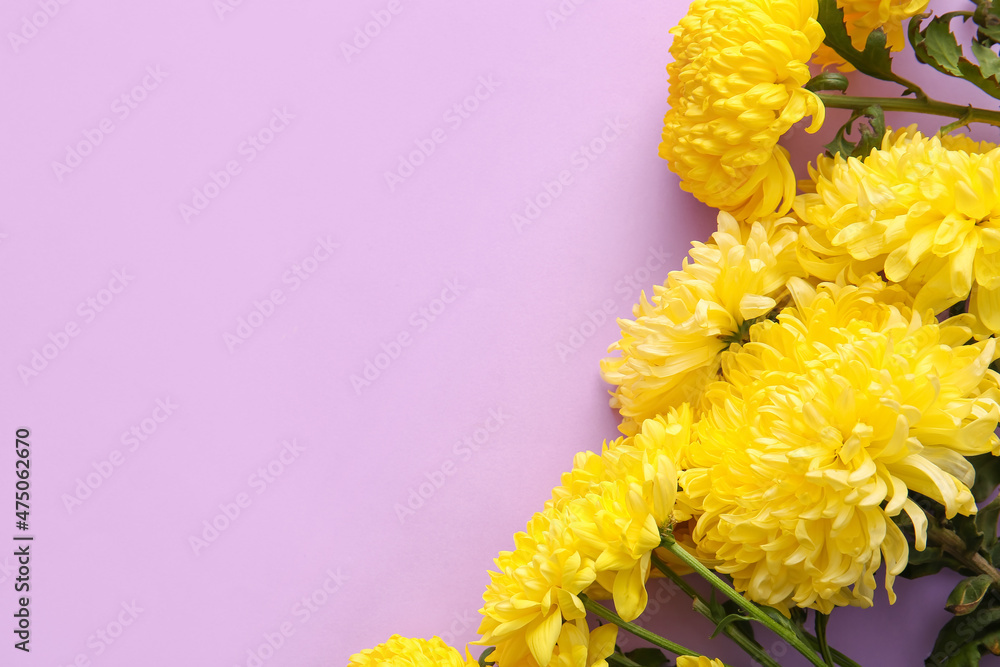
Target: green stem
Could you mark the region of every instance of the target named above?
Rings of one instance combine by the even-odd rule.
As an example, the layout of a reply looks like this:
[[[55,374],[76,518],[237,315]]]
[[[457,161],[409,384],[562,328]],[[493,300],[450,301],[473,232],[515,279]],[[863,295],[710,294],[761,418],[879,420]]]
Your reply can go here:
[[[642,667],[642,666],[621,653],[612,653],[607,659],[608,663],[619,665],[622,667]]]
[[[979,122],[1000,127],[1000,112],[948,103],[932,99],[923,100],[907,98],[850,96],[827,92],[817,92],[826,107],[859,110],[875,104],[879,105],[884,111],[897,111],[935,115],[964,120],[963,124]]]
[[[704,597],[693,588],[679,575],[653,553],[652,560],[654,566],[674,582],[687,594],[694,599],[694,609],[713,622],[718,623],[718,619],[713,616]],[[724,632],[765,667],[781,667],[757,643],[732,626],[728,626]],[[836,664],[842,667],[862,667],[844,654],[832,647],[828,647]],[[813,647],[816,652],[820,652],[820,644],[815,636],[805,632],[805,638]],[[738,637],[750,643],[749,647],[745,646]],[[728,634],[731,627],[735,636]]]
[[[829,615],[818,612],[815,612],[815,619],[816,637],[824,660],[829,667],[834,667],[834,661],[827,640],[827,635],[826,631],[829,620]]]
[[[640,626],[624,620],[612,611],[589,598],[588,596],[581,594],[579,597],[586,609],[603,619],[621,628],[654,645],[677,655],[686,655],[696,657],[700,656],[700,654],[676,643],[670,641]]]
[[[978,553],[969,553],[968,548],[963,539],[952,531],[942,527],[933,516],[925,512],[928,519],[927,538],[929,542],[937,544],[946,552],[970,570],[979,574],[985,574],[991,577],[995,585],[1000,584],[1000,572]]]
[[[741,595],[682,547],[675,542],[672,536],[663,534],[661,546],[675,555],[685,564],[705,579],[714,587],[744,610],[751,618],[760,622],[775,633],[803,655],[816,667],[828,667],[816,653],[799,637],[792,631],[778,623],[762,611],[759,607],[748,600]]]
[[[490,646],[483,651],[478,659],[478,664],[482,667],[495,664],[495,660],[490,660],[490,656],[495,652],[495,647]]]
[[[706,599],[685,581],[680,575],[675,572],[653,552],[652,557],[652,564],[662,573],[673,581],[686,594],[693,600],[694,610],[717,625],[724,619],[717,618],[709,606]],[[728,624],[722,632],[764,667],[781,667],[779,663],[773,660],[759,644],[732,624]]]
[[[651,552],[651,561],[658,570],[673,581],[686,594],[693,599],[697,598],[705,602],[704,597],[685,581],[682,576],[672,570],[655,552]]]

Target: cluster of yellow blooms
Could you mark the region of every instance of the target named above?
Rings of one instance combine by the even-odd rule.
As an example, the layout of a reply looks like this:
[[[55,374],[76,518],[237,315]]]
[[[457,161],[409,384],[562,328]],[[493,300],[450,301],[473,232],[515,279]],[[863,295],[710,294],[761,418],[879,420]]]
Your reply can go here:
[[[908,545],[890,517],[906,511],[917,528],[918,548],[923,548],[927,528],[923,512],[908,496],[911,490],[941,503],[949,517],[977,511],[970,490],[974,470],[964,457],[989,452],[1000,455],[1000,441],[993,433],[1000,419],[1000,377],[988,367],[1000,354],[993,337],[969,344],[977,318],[968,313],[939,322],[932,311],[916,309],[911,293],[870,273],[857,283],[808,281],[789,273],[783,286],[793,303],[752,324],[739,340],[717,337],[713,358],[703,363],[714,375],[700,387],[689,444],[675,456],[681,492],[677,503],[696,521],[692,535],[700,557],[717,571],[732,575],[736,587],[751,599],[787,611],[789,606],[811,607],[827,613],[836,605],[871,606],[875,571],[886,561],[886,584],[892,598],[892,580],[907,565]],[[667,298],[655,305],[636,305],[637,322],[622,321],[623,342],[614,346],[636,372],[634,378],[605,372],[610,381],[622,380],[630,402],[663,412],[677,405],[646,379],[658,377],[690,353],[683,343],[673,345],[645,321],[660,322],[671,309],[683,306]],[[658,360],[645,355],[634,363],[631,350],[660,349]],[[620,385],[612,401],[628,420]],[[757,282],[747,281],[746,293],[758,299]],[[725,309],[718,300],[711,307]]]
[[[797,184],[780,137],[809,115],[813,132],[824,122],[824,107],[818,96],[802,87],[810,78],[809,63],[847,67],[823,42],[817,0],[695,0],[673,33],[670,98],[660,151],[689,193],[718,210],[718,229],[707,243],[695,242],[682,266],[638,302],[601,367],[625,436],[578,455],[549,500],[497,558],[484,597],[479,645],[496,647],[488,660],[502,667],[607,667],[619,627],[589,623],[584,597],[613,601],[616,614],[629,622],[645,610],[652,556],[675,528],[682,547],[716,572],[731,575],[735,588],[752,601],[789,613],[793,606],[828,613],[837,606],[872,606],[878,568],[885,566],[885,588],[894,603],[893,582],[909,562],[909,544],[893,518],[905,514],[913,525],[916,550],[927,546],[927,518],[911,494],[939,503],[946,518],[975,514],[973,454],[1000,454],[1000,376],[989,367],[1000,355],[994,336],[1000,332],[1000,147],[955,136],[925,137],[912,127],[892,132],[867,157],[819,156],[808,181]],[[903,49],[902,22],[923,12],[928,0],[838,0],[853,46],[861,51],[873,30],[883,30],[890,50]],[[438,640],[394,638],[352,657],[351,665],[470,666],[477,662]],[[681,656],[677,667],[725,667],[719,659]],[[965,301],[969,311],[948,318],[942,311]]]
[[[674,33],[670,110],[665,119],[661,154],[681,178],[682,187],[721,212],[718,230],[709,244],[695,243],[687,262],[634,308],[634,319],[620,321],[622,337],[602,365],[603,377],[615,387],[610,404],[621,412],[623,433],[634,433],[645,420],[685,403],[695,416],[687,458],[678,460],[679,505],[690,510],[698,556],[753,600],[784,610],[794,605],[828,612],[837,605],[871,606],[876,572],[885,561],[887,590],[908,561],[908,544],[891,518],[904,511],[915,526],[918,550],[926,541],[926,518],[908,494],[914,492],[941,503],[948,517],[977,511],[970,489],[975,472],[965,457],[990,452],[999,456],[1000,377],[988,367],[1000,354],[993,337],[1000,329],[1000,147],[955,136],[926,138],[913,128],[890,132],[868,157],[820,157],[800,195],[779,138],[794,123],[812,114],[812,129],[823,120],[822,104],[802,87],[810,61],[833,62],[819,47],[823,38],[816,1],[744,0],[734,3],[696,0]],[[838,0],[854,47],[862,50],[872,30],[882,29],[892,50],[903,48],[902,22],[924,11],[928,0]],[[968,299],[968,313],[939,322],[936,314]]]
[[[691,411],[684,407],[647,421],[636,436],[604,444],[601,453],[583,452],[577,455],[572,470],[565,474],[544,508],[528,524],[526,532],[515,534],[515,551],[500,553],[484,598],[481,644],[496,646],[495,656],[501,665],[539,667],[550,665],[563,625],[584,619],[587,613],[579,597],[582,592],[596,598],[612,597],[619,615],[626,620],[636,619],[647,605],[646,581],[649,575],[652,551],[661,544],[660,527],[671,522],[677,489],[675,461],[689,444]],[[598,628],[600,649],[590,651],[584,666],[602,665],[614,644],[617,626],[607,625]]]

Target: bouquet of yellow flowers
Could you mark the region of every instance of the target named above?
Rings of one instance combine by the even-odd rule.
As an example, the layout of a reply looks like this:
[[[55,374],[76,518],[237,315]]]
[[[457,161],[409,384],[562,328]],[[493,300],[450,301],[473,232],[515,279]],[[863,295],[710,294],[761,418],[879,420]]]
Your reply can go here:
[[[894,580],[952,570],[964,576],[944,604],[954,617],[942,627],[926,666],[977,666],[984,654],[1000,655],[1000,500],[992,500],[1000,483],[1000,346],[1000,147],[956,133],[974,122],[1000,126],[1000,111],[936,100],[893,70],[893,54],[911,47],[918,61],[1000,98],[1000,0],[977,0],[969,10],[934,15],[927,0],[695,0],[672,34],[669,103],[659,150],[688,192],[718,212],[718,229],[707,242],[695,242],[683,264],[640,300],[600,368],[621,418],[621,438],[577,455],[550,498],[497,558],[484,595],[478,659],[441,641],[397,637],[351,657],[351,665],[494,665],[508,667],[661,667],[672,654],[678,667],[724,667],[721,663],[634,623],[650,605],[646,585],[652,577],[669,577],[721,634],[765,667],[780,665],[754,636],[753,623],[764,625],[815,667],[860,667],[827,641],[827,621],[838,606],[871,607],[879,584],[895,604]],[[829,108],[850,109],[851,115],[809,169],[809,180],[798,181],[781,137],[799,122],[821,131]],[[885,125],[888,112],[933,114],[948,119],[935,135]],[[899,96],[858,97],[845,94],[853,77],[872,76]],[[975,27],[972,42],[964,48],[951,29],[956,19]],[[623,651],[621,634],[629,632],[655,647]],[[711,596],[686,579],[694,573],[709,582]]]

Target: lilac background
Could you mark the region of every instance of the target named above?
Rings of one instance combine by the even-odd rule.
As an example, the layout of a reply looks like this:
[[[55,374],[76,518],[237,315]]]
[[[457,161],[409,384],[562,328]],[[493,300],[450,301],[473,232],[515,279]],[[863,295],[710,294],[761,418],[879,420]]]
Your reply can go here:
[[[33,638],[31,655],[12,650],[13,558],[0,546],[0,663],[34,665],[250,665],[267,635],[288,634],[263,665],[332,666],[396,633],[471,641],[491,560],[542,503],[575,453],[616,434],[596,365],[639,293],[679,264],[690,240],[710,234],[715,216],[683,192],[656,152],[666,95],[668,33],[687,3],[518,0],[503,3],[291,2],[184,0],[162,3],[13,0],[0,9],[1,119],[0,307],[2,311],[0,496],[13,494],[13,433],[21,425],[32,430]],[[837,614],[830,630],[840,648],[869,665],[918,665],[947,615],[940,610],[951,581],[899,583],[901,605]],[[662,625],[669,636],[747,666],[749,661],[710,633],[682,600],[664,606]],[[435,148],[401,183],[387,184],[385,173],[429,140]],[[343,49],[375,17],[392,18],[364,48],[346,55]],[[820,144],[798,130],[789,138],[802,165]],[[191,544],[213,519],[226,528],[196,550]],[[546,207],[519,229],[512,215],[525,215],[531,199]],[[936,77],[938,89],[967,97],[967,88]],[[6,508],[0,544],[9,545],[14,519]],[[56,168],[81,141],[87,156]],[[844,113],[830,111],[826,137]],[[460,441],[479,438],[478,451]]]

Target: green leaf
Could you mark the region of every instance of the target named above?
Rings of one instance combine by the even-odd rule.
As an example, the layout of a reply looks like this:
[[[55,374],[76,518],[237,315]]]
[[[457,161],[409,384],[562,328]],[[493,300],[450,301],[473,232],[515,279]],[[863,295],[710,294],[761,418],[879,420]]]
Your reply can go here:
[[[908,565],[904,570],[901,576],[908,579],[915,579],[936,574],[947,566],[943,560],[937,560],[918,565]]]
[[[980,72],[987,77],[997,78],[997,74],[1000,73],[1000,57],[989,46],[977,41],[973,41],[971,45],[972,51],[978,61]]]
[[[946,601],[946,610],[958,616],[969,614],[977,608],[989,589],[993,579],[988,575],[983,574],[962,580],[953,590]]]
[[[1000,99],[1000,81],[991,77],[984,77],[977,66],[963,58],[959,63],[963,78],[973,83],[985,92],[995,98]]]
[[[765,605],[759,605],[760,610],[779,624],[798,635],[802,635],[802,628],[792,619],[787,618],[776,609]]]
[[[954,655],[946,662],[946,667],[979,667],[980,663],[981,653],[976,644],[971,643],[964,646]]]
[[[980,639],[980,643],[986,650],[995,655],[1000,655],[1000,628],[984,636]]]
[[[825,146],[831,156],[835,156],[839,153],[843,158],[854,157],[861,159],[870,155],[871,151],[881,146],[882,140],[886,132],[884,113],[881,107],[877,105],[871,105],[861,110],[855,110],[845,125],[840,128],[832,141]],[[860,123],[857,128],[861,137],[856,145],[847,139],[855,122],[862,118],[866,119],[867,123]]]
[[[629,659],[643,667],[661,667],[669,661],[660,649],[652,648],[638,648],[624,654]]]
[[[910,547],[908,558],[908,563],[901,576],[910,579],[915,579],[934,574],[945,568],[951,569],[957,572],[964,567],[955,559],[944,552],[940,546],[928,545],[923,551],[917,551],[914,545],[915,541],[913,525],[909,517],[904,511],[892,518],[904,535]],[[933,515],[935,506],[940,510],[940,505],[915,492],[911,497],[922,506],[927,504]]]
[[[752,619],[745,617],[741,619],[736,619],[736,628],[751,639],[755,639],[753,626],[750,622]],[[728,615],[742,615],[742,609],[733,601],[727,598],[723,603],[723,608]]]
[[[848,89],[849,81],[844,74],[837,72],[824,72],[812,78],[804,87],[813,92],[832,90],[844,92]]]
[[[855,151],[858,157],[864,158],[870,155],[872,151],[880,147],[887,130],[883,111],[881,107],[877,105],[872,105],[863,110],[864,117],[868,118],[868,123],[864,123],[858,126],[861,134],[861,138]]]
[[[711,611],[713,618],[721,617],[727,615],[723,605],[716,599],[716,592],[714,588],[710,592],[708,603],[709,608]]]
[[[974,517],[961,515],[957,515],[950,520],[951,528],[962,540],[966,547],[966,553],[971,554],[977,553],[984,543],[985,537],[983,533],[979,530]]]
[[[845,137],[845,133],[843,128],[836,133],[835,138],[824,146],[828,154],[832,157],[836,157],[838,154],[846,158],[852,156],[855,151],[856,146]]]
[[[961,77],[961,71],[959,67],[959,62],[963,56],[963,50],[950,30],[950,25],[935,17],[923,32],[924,40],[924,47],[928,56],[936,62],[938,66],[954,76]]]
[[[1000,519],[1000,496],[987,505],[979,509],[975,519],[975,522],[978,529],[984,536],[984,549],[991,550],[997,541],[997,526]]]
[[[950,21],[957,16],[968,19],[969,12],[952,12],[931,19],[922,31],[921,22],[925,17],[918,16],[911,19],[908,28],[908,34],[911,45],[918,60],[943,73],[969,81],[993,97],[1000,98],[1000,81],[993,76],[1000,68],[996,54],[988,55],[989,47],[981,44],[972,48],[978,59],[987,67],[985,71],[964,57],[963,51],[957,40],[950,30]]]
[[[869,36],[863,51],[855,49],[847,32],[843,11],[838,5],[837,0],[820,0],[819,7],[818,20],[825,32],[824,42],[835,51],[847,62],[863,73],[883,80],[892,81],[896,79],[892,72],[890,52],[886,45],[886,35],[881,29],[873,30]]]
[[[757,619],[750,618],[737,613],[732,613],[723,618],[717,625],[715,630],[709,638],[713,639],[725,630],[730,624],[737,623],[742,624],[749,621],[756,621]]]
[[[489,664],[494,664],[494,661],[489,661],[489,656],[495,651],[495,647],[489,647],[483,651],[478,660],[480,667],[485,667]]]
[[[918,552],[911,547],[907,566],[902,573],[903,578],[914,579],[935,574],[942,569],[947,568],[956,571],[963,567],[959,562],[946,554],[938,547],[927,547],[924,551]]]
[[[985,501],[1000,485],[1000,458],[989,454],[984,454],[967,458],[976,470],[975,482],[971,490],[977,503]]]
[[[983,606],[972,614],[965,616],[955,616],[944,625],[938,635],[931,653],[925,662],[926,667],[958,667],[977,666],[982,652],[979,647],[988,638],[988,643],[982,649],[987,650],[995,641],[992,635],[1000,629],[996,624],[1000,619],[1000,608]],[[974,656],[974,661],[968,662]]]

